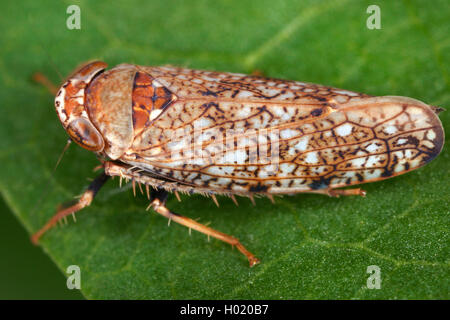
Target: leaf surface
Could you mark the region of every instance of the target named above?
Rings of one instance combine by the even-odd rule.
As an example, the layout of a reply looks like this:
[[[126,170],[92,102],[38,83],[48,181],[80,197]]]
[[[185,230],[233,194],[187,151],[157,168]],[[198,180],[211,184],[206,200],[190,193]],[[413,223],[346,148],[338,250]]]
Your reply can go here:
[[[58,71],[64,78],[82,61],[101,59],[111,66],[124,62],[145,65],[179,65],[193,68],[248,73],[258,69],[268,76],[323,84],[375,95],[404,95],[447,108],[450,97],[449,7],[447,1],[378,1],[381,11],[381,30],[368,30],[366,25],[368,1],[199,1],[170,1],[60,2],[47,6],[35,1],[7,2],[4,6],[5,15],[1,18],[0,53],[1,149],[0,188],[6,203],[30,233],[37,231],[53,214],[57,205],[83,192],[98,162],[93,154],[76,146],[71,147],[54,173],[53,168],[67,138],[55,114],[52,98],[45,89],[29,81],[33,72],[40,71],[59,83]],[[77,222],[49,231],[41,241],[42,247],[64,273],[68,265],[79,265],[82,272],[82,293],[90,299],[201,299],[394,299],[449,298],[449,152],[445,145],[442,154],[426,167],[396,178],[363,186],[368,193],[366,198],[329,198],[324,196],[303,194],[278,198],[275,205],[267,199],[257,199],[255,207],[244,197],[237,208],[229,198],[219,197],[220,209],[209,199],[198,196],[183,196],[180,204],[173,196],[168,203],[169,208],[237,237],[263,261],[251,270],[242,256],[224,243],[194,232],[189,236],[186,228],[172,223],[168,228],[166,219],[145,210],[148,203],[144,196],[134,198],[130,186],[120,189],[117,179],[107,184],[90,207],[77,214]],[[73,2],[81,7],[81,30],[68,30],[66,8]],[[381,268],[381,290],[367,289],[367,268],[372,264]],[[450,125],[449,111],[439,115],[447,132]]]

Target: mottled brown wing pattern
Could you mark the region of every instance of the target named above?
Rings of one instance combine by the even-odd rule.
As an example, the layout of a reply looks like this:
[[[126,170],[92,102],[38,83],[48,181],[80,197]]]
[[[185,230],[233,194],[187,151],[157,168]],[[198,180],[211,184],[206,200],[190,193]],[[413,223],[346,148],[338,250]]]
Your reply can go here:
[[[425,164],[439,153],[443,143],[442,127],[438,118],[428,106],[416,100],[402,97],[373,97],[344,90],[294,81],[287,81],[233,74],[164,67],[139,67],[139,71],[147,74],[155,80],[153,85],[165,87],[173,96],[173,101],[156,117],[151,126],[146,127],[134,139],[132,146],[120,160],[124,162],[167,180],[220,193],[281,193],[312,192],[383,179],[409,171]],[[271,161],[249,161],[254,151],[252,147],[261,137],[260,130],[268,130],[268,134],[263,136],[267,141],[268,149],[274,148],[275,143],[279,157],[275,168]],[[218,139],[220,133],[235,132],[232,140]],[[198,157],[197,150],[207,153],[207,157]]]

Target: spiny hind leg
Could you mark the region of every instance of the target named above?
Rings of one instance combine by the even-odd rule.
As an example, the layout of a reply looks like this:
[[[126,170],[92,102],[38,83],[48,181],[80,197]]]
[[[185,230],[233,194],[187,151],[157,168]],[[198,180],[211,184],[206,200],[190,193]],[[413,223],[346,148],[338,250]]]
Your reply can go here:
[[[238,239],[226,234],[213,229],[201,224],[196,221],[178,214],[170,211],[165,205],[168,196],[168,192],[164,190],[160,189],[154,189],[151,193],[151,202],[147,209],[151,208],[161,215],[169,219],[169,223],[173,221],[189,228],[205,234],[209,237],[213,237],[222,241],[228,243],[237,248],[240,252],[246,256],[249,262],[251,267],[259,263],[258,259],[242,245]]]
[[[78,211],[90,205],[95,196],[100,189],[105,183],[108,180],[109,176],[103,173],[93,180],[85,192],[81,196],[79,200],[73,205],[68,207],[59,209],[55,215],[39,230],[34,234],[32,235],[31,240],[34,244],[37,244],[41,236],[47,231],[53,227],[56,223],[70,214],[73,214]]]

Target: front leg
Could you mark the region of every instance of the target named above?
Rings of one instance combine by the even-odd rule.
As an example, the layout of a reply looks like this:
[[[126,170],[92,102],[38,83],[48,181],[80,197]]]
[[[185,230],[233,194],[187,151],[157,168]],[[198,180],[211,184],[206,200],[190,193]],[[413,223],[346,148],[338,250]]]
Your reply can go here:
[[[169,219],[169,224],[172,220],[175,222],[205,234],[209,237],[213,237],[222,241],[230,244],[234,247],[235,246],[240,252],[246,256],[249,262],[251,267],[261,262],[250,252],[242,245],[238,239],[231,236],[208,227],[197,222],[191,219],[170,211],[165,205],[168,196],[168,192],[162,189],[154,189],[151,193],[151,202],[147,209],[152,208],[158,213],[165,217]]]
[[[69,207],[60,209],[42,228],[32,235],[31,240],[33,243],[37,245],[40,237],[47,231],[51,228],[59,221],[68,215],[73,214],[87,206],[89,206],[97,193],[109,178],[104,172],[95,179],[92,182],[77,202],[77,203]]]

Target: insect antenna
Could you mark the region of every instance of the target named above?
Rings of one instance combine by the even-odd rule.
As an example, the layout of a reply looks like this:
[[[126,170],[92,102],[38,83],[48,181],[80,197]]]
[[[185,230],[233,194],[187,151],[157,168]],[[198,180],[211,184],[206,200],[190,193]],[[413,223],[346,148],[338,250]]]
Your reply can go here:
[[[49,92],[53,95],[54,95],[58,92],[59,86],[56,85],[51,81],[43,74],[40,72],[35,72],[32,76],[32,80],[35,82],[40,84],[47,88]],[[62,84],[66,79],[62,76],[53,60],[52,59],[48,51],[45,46],[43,46],[41,40],[37,39],[40,44],[40,46],[43,51],[47,57],[48,61],[52,68],[57,74],[60,80],[60,84]]]
[[[44,46],[40,40],[39,38],[38,41],[40,44],[40,46],[43,51],[47,57],[49,63],[53,69],[57,74],[60,80],[61,84],[65,81],[65,79],[59,71],[58,67],[57,67],[52,58],[46,46]]]
[[[47,197],[49,193],[50,189],[50,183],[46,183],[46,186],[42,191],[41,195],[32,210],[32,214],[35,212],[40,205]],[[63,156],[67,150],[73,140],[69,139],[68,140],[55,165],[52,172],[52,175],[49,176],[47,180],[49,181],[52,176],[53,178],[53,175],[62,159]]]
[[[72,140],[70,139],[69,138],[59,157],[53,170],[54,173],[56,169],[61,161],[63,156],[71,144]]]
[[[46,88],[52,95],[56,95],[56,94],[58,91],[58,87],[54,85],[54,83],[48,79],[45,75],[39,72],[37,72],[32,75],[32,80],[37,83],[40,84]]]

